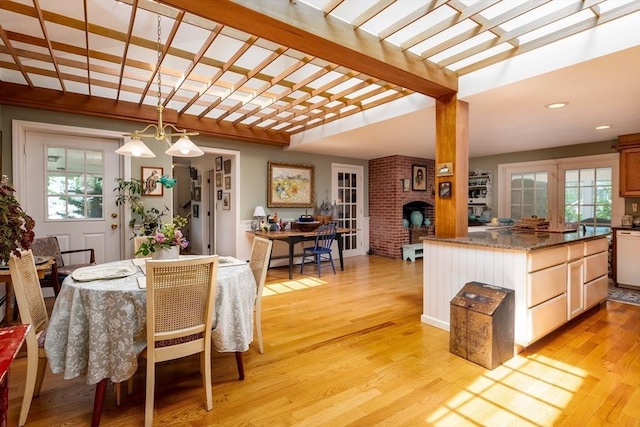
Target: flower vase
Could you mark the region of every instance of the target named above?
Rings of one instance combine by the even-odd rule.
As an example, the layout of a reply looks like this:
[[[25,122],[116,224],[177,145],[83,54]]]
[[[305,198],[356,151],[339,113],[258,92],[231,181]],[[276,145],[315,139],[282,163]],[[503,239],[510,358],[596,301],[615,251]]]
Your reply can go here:
[[[415,227],[420,227],[423,221],[423,216],[421,212],[419,211],[414,211],[410,213],[410,218],[411,224]]]
[[[178,259],[180,253],[179,246],[172,246],[168,248],[159,248],[155,250],[152,255],[152,260],[165,260]]]

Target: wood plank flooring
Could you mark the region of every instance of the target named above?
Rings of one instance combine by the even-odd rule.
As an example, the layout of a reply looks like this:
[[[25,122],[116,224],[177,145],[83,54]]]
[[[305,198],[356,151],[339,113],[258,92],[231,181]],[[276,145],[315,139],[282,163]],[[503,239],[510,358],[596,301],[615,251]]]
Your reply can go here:
[[[207,413],[203,407],[204,397],[197,357],[160,365],[156,382],[155,425],[168,426],[532,426],[640,426],[640,306],[608,302],[578,318],[492,371],[449,353],[449,333],[419,322],[422,311],[422,260],[412,262],[367,256],[345,259],[345,271],[334,275],[326,267],[320,280],[312,266],[289,281],[287,268],[270,269],[267,279],[268,293],[263,300],[263,331],[266,352],[260,355],[255,342],[245,356],[246,380],[238,381],[233,354],[214,354],[213,371],[214,409]],[[90,424],[94,389],[81,379],[65,380],[47,371],[41,395],[33,401],[27,426],[85,426]],[[134,380],[134,394],[124,397],[121,407],[116,407],[113,390],[109,389],[101,426],[141,426],[144,418],[144,370],[142,361]],[[15,360],[10,376],[9,425],[16,426],[23,393],[26,358]]]

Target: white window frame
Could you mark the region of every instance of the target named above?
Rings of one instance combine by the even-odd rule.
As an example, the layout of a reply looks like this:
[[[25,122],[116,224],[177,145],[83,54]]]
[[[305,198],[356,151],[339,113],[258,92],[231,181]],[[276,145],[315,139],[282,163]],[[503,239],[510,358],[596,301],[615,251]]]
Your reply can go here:
[[[537,171],[551,171],[549,182],[548,209],[551,219],[550,228],[564,228],[564,179],[565,171],[569,169],[612,167],[612,211],[611,215],[612,225],[616,224],[616,219],[621,217],[624,212],[624,198],[619,196],[619,153],[586,156],[504,164],[498,165],[498,191],[499,197],[498,214],[501,218],[509,216],[510,197],[511,189],[509,177],[514,173]]]

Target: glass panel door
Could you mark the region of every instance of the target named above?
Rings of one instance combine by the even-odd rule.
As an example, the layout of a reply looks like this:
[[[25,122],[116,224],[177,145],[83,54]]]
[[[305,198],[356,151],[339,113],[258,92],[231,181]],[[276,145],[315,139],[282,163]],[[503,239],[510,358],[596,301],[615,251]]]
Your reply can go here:
[[[333,165],[333,189],[332,194],[334,199],[335,207],[333,214],[333,220],[336,222],[338,227],[353,229],[353,231],[342,234],[343,252],[344,256],[349,256],[360,255],[364,253],[362,240],[359,236],[358,230],[362,228],[361,224],[363,220],[363,197],[362,193],[363,179],[363,170],[361,166],[341,165]]]
[[[597,167],[595,168],[568,169],[564,170],[564,216],[565,226],[570,228],[582,224],[588,227],[611,226],[612,196],[612,167]]]

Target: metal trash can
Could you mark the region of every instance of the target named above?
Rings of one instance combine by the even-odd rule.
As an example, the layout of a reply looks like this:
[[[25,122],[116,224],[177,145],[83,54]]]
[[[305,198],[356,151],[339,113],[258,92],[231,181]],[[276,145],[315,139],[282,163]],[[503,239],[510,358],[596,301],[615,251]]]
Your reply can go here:
[[[462,357],[491,370],[500,365],[514,356],[515,291],[513,290],[477,282],[468,282],[450,302],[450,352]]]

